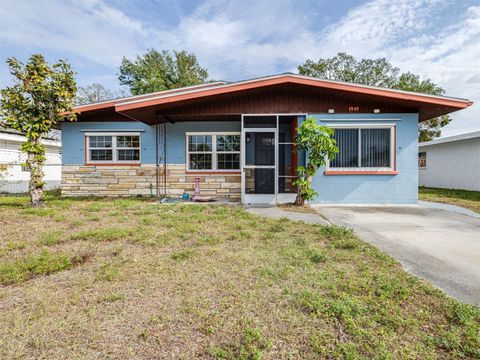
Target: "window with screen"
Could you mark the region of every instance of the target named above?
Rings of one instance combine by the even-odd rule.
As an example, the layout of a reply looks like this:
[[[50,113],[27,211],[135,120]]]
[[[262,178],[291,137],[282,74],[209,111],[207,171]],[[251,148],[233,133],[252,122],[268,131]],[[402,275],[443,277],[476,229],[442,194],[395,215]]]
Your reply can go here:
[[[369,169],[392,169],[394,166],[393,162],[394,142],[394,131],[392,126],[386,127],[365,127],[357,128],[351,127],[335,129],[334,138],[339,151],[329,163],[329,167],[336,170]]]

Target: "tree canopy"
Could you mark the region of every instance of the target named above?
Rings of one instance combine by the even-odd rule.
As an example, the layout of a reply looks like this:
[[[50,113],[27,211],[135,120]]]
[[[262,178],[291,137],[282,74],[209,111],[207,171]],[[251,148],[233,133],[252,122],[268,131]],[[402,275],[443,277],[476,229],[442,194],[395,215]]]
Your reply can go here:
[[[173,53],[165,50],[161,51],[151,49],[141,56],[137,56],[135,60],[130,60],[124,57],[119,70],[119,80],[121,85],[126,85],[133,95],[139,95],[147,93],[189,86],[204,83],[208,77],[208,71],[200,66],[195,55],[184,51],[173,51]]]
[[[17,131],[26,137],[26,141],[22,144],[21,149],[27,156],[26,164],[30,169],[30,176],[29,189],[32,206],[43,206],[43,164],[45,160],[45,148],[41,141],[57,124],[64,120],[75,120],[76,116],[73,112],[73,101],[77,90],[73,72],[69,64],[62,60],[50,66],[40,54],[30,56],[28,63],[24,64],[15,58],[8,58],[7,62],[14,82],[12,86],[0,90],[0,125]]]
[[[355,83],[369,85],[437,95],[444,95],[444,89],[434,83],[429,79],[421,80],[419,75],[414,74],[410,72],[401,73],[399,68],[395,67],[385,58],[371,59],[363,59],[359,60],[348,54],[342,52],[331,58],[320,58],[318,61],[308,60],[303,64],[298,67],[299,74],[321,78]],[[447,125],[451,121],[450,116],[446,115],[426,121],[419,124],[419,142],[431,140],[441,135],[441,128]]]
[[[77,94],[75,98],[75,105],[83,105],[103,101],[109,100],[120,97],[123,95],[122,93],[114,92],[106,88],[102,85],[98,83],[93,83],[84,87],[79,87]]]

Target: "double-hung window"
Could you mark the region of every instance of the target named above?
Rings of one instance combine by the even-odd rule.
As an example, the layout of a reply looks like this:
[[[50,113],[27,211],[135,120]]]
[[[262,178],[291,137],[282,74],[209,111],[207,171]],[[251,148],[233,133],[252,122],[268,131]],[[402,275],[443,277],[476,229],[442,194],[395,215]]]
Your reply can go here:
[[[86,134],[87,156],[87,163],[140,163],[140,135],[136,133],[120,133],[116,134],[108,133],[92,133],[90,134]]]
[[[394,155],[395,151],[395,129],[394,125],[350,126],[334,127],[334,138],[339,151],[332,160],[329,161],[328,170],[337,171],[390,171],[395,169],[395,159]]]
[[[240,133],[187,133],[187,169],[191,171],[238,171],[240,168]]]

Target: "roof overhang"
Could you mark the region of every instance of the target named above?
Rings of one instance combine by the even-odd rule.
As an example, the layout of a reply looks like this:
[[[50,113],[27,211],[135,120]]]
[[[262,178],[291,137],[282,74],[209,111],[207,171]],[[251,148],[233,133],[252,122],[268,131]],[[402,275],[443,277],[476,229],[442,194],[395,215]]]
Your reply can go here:
[[[357,96],[374,101],[389,102],[402,105],[419,113],[420,122],[425,120],[465,108],[473,104],[470,100],[464,99],[411,92],[329,80],[315,78],[293,74],[278,75],[232,83],[218,82],[149,94],[76,107],[75,111],[82,114],[102,110],[113,111],[127,117],[140,111],[144,113],[148,111],[157,112],[164,106],[170,106],[177,103],[206,100],[216,96],[232,95],[250,91],[265,89],[281,85],[294,84],[339,94]]]

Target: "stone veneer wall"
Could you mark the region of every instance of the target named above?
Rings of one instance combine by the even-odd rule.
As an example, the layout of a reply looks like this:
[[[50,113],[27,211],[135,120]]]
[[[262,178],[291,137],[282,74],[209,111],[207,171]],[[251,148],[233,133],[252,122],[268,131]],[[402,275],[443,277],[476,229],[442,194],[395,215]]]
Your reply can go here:
[[[149,195],[156,192],[155,164],[134,166],[111,165],[103,166],[63,165],[61,187],[63,196],[122,196]],[[194,182],[196,177],[200,178],[200,184],[201,194],[211,196],[239,200],[241,196],[241,174],[190,174],[186,173],[184,164],[180,165],[167,165],[167,194],[174,197],[182,195],[185,190],[192,196],[194,192]],[[163,179],[160,175],[160,192],[162,192]],[[159,173],[163,174],[162,166]]]

